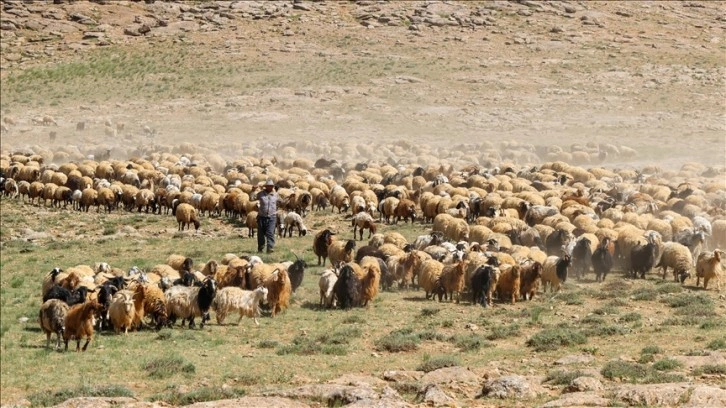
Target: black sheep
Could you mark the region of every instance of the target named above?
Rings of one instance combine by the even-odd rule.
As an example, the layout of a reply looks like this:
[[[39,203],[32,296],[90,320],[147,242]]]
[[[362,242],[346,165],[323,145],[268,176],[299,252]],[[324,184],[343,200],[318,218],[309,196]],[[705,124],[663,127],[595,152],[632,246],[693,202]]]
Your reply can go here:
[[[549,256],[553,255],[557,255],[561,252],[563,247],[567,245],[570,240],[570,235],[568,231],[563,229],[559,229],[548,235],[545,242],[546,252]]]
[[[579,279],[585,276],[586,273],[589,272],[592,262],[592,253],[590,247],[591,241],[585,237],[580,237],[575,244],[572,253],[572,265],[575,276]]]
[[[63,301],[70,306],[81,303],[85,302],[87,297],[88,292],[88,288],[84,286],[80,286],[74,290],[70,291],[56,284],[49,290],[43,298],[43,303],[50,299],[58,299]]]
[[[376,247],[371,245],[367,245],[358,249],[358,250],[354,259],[356,263],[360,263],[361,259],[366,256],[372,256],[384,260],[386,259],[386,255],[382,252]]]
[[[350,265],[344,265],[340,271],[339,277],[334,286],[333,291],[337,299],[338,304],[341,309],[349,309],[360,305],[361,297],[361,282]]]
[[[332,236],[335,234],[327,228],[315,235],[313,246],[314,252],[318,258],[318,265],[324,265],[327,257],[328,257],[328,247],[332,241]],[[322,257],[322,263],[320,262]]]

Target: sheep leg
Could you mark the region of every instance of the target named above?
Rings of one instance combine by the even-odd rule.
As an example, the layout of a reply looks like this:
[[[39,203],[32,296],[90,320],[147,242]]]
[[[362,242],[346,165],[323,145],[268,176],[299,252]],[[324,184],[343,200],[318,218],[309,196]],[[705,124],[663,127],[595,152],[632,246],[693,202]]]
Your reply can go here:
[[[46,334],[47,340],[46,344],[46,348],[49,348],[51,339],[51,333],[49,332],[47,333]]]
[[[708,284],[709,278],[704,276],[704,290],[707,290],[707,286]],[[720,291],[720,282],[718,286],[717,286],[719,289]],[[697,285],[698,287],[698,282]]]

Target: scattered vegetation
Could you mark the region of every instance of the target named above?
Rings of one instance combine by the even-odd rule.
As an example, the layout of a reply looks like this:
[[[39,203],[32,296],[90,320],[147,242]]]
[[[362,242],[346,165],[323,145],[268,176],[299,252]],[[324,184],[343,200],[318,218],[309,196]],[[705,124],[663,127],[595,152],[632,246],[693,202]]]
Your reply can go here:
[[[181,357],[172,355],[151,360],[143,365],[142,369],[147,372],[150,378],[157,379],[161,379],[168,378],[180,373],[189,374],[193,374],[196,369],[195,365],[187,361]]]
[[[213,401],[225,399],[232,399],[244,396],[246,393],[244,389],[239,388],[205,387],[186,392],[181,392],[176,386],[170,391],[152,396],[150,400],[154,402],[163,402],[175,406],[181,406],[193,404],[199,402]]]
[[[548,383],[554,385],[568,385],[576,378],[590,375],[583,372],[579,370],[572,371],[560,370],[555,370],[548,372],[543,382]]]
[[[28,399],[31,403],[33,407],[47,407],[57,405],[68,399],[82,397],[134,397],[134,395],[127,387],[120,385],[94,386],[83,385],[75,388],[66,388],[51,392],[45,391],[29,394]]]
[[[567,328],[548,328],[534,335],[526,341],[526,345],[533,348],[537,351],[549,351],[556,350],[562,346],[566,347],[586,343],[587,339],[585,335],[575,330]]]
[[[461,365],[459,361],[456,357],[450,356],[439,356],[431,358],[425,355],[424,358],[424,362],[415,369],[421,371],[428,372],[436,370],[441,368],[448,367],[456,366]]]

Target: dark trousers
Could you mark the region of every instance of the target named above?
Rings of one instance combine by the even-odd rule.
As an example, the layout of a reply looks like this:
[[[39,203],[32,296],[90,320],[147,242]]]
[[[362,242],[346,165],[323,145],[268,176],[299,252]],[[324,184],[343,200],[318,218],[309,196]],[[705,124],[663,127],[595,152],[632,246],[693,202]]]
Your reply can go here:
[[[276,217],[267,217],[257,216],[258,230],[258,251],[262,251],[265,246],[265,240],[267,240],[267,249],[268,251],[273,249],[275,245],[275,235]]]

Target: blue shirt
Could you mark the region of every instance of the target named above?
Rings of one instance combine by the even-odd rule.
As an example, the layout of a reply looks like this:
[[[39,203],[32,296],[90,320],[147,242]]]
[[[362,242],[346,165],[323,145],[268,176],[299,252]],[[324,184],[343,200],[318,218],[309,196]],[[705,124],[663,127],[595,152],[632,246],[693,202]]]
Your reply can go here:
[[[257,197],[259,202],[259,208],[258,217],[275,217],[277,210],[277,203],[279,196],[274,190],[268,193],[266,190],[263,190],[258,193]]]

